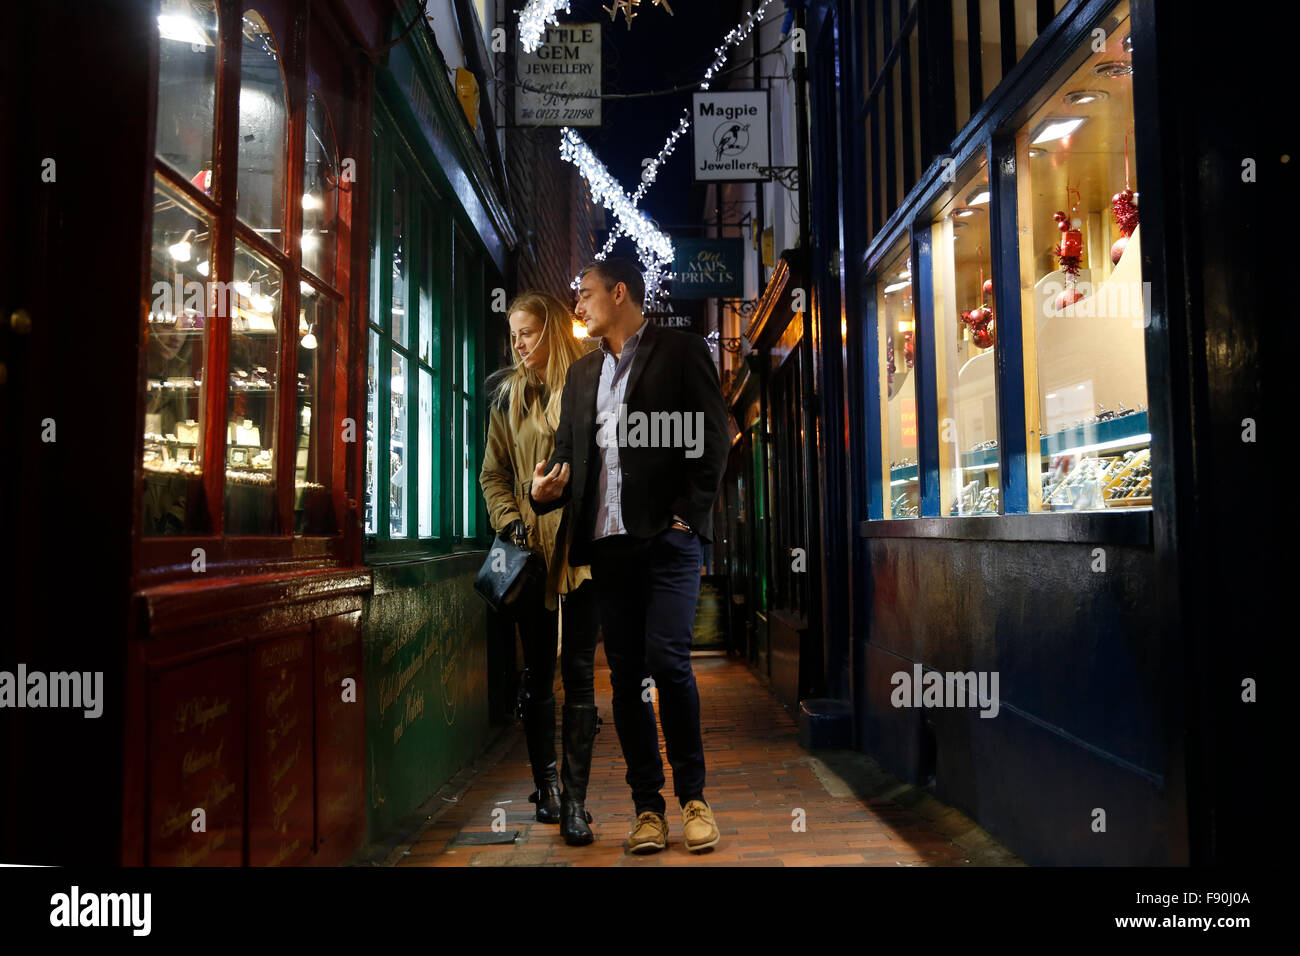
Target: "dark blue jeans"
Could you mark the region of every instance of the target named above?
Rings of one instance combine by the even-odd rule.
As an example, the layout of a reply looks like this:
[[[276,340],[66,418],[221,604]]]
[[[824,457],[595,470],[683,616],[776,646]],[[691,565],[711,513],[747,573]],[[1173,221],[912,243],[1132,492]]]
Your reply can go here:
[[[660,792],[665,780],[648,677],[654,680],[668,759],[673,770],[675,794],[680,804],[703,797],[705,766],[701,734],[699,695],[690,663],[694,618],[700,587],[701,545],[696,535],[670,529],[649,540],[622,535],[593,541],[592,571],[612,686],[615,726],[627,767],[626,776],[638,814],[649,810],[665,813],[665,802]]]

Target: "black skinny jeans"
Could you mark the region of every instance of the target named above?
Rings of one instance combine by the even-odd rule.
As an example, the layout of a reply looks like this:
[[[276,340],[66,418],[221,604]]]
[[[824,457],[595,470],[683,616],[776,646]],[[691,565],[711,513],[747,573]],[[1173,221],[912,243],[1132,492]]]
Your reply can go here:
[[[560,650],[560,663],[566,704],[595,704],[593,674],[599,624],[593,583],[588,579],[575,591],[560,596],[563,606],[563,632]],[[543,591],[539,589],[522,597],[516,614],[527,672],[526,691],[533,700],[543,700],[552,696],[557,648],[557,611],[545,609]]]

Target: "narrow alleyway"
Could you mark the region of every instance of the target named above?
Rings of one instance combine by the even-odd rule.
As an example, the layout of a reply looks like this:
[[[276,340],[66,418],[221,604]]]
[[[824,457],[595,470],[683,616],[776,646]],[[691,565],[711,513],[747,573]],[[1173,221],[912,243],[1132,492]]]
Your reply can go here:
[[[537,823],[527,797],[532,787],[523,735],[516,727],[503,735],[478,764],[433,801],[427,824],[383,855],[384,864],[420,866],[537,865],[561,866],[856,865],[1018,865],[1018,861],[963,815],[885,773],[866,756],[844,751],[810,754],[799,747],[795,722],[745,665],[722,656],[697,656],[693,662],[701,695],[703,732],[708,764],[706,795],[715,811],[722,839],[717,847],[696,855],[685,851],[666,757],[669,845],[664,852],[643,856],[626,853],[624,844],[634,816],[624,777],[625,769],[612,722],[609,677],[601,647],[596,668],[597,703],[605,723],[597,737],[587,806],[594,816],[595,844],[570,848],[561,839],[558,826]],[[798,809],[804,810],[805,830],[795,830]],[[494,831],[493,812],[500,806],[505,812],[503,833],[499,813]]]

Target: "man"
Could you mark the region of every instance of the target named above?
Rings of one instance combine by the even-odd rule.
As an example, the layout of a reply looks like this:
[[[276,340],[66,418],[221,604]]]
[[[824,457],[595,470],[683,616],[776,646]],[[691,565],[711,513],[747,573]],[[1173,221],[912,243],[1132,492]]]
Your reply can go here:
[[[575,312],[601,346],[571,365],[562,396],[561,417],[550,462],[537,462],[529,493],[538,515],[571,501],[574,526],[569,563],[591,565],[613,689],[613,712],[637,815],[628,843],[632,853],[654,852],[667,846],[668,826],[661,789],[665,782],[650,688],[655,688],[688,851],[703,850],[719,842],[717,825],[704,796],[705,772],[698,693],[689,658],[700,583],[701,542],[712,540],[712,510],[725,467],[728,442],[727,419],[716,370],[706,343],[698,335],[653,326],[643,317],[644,279],[632,261],[612,258],[584,268]]]

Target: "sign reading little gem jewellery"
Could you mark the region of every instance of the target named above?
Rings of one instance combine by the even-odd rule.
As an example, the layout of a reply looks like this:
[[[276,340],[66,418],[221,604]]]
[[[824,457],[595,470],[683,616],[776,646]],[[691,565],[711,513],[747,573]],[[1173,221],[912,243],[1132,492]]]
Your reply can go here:
[[[532,54],[519,51],[517,62],[517,77],[519,84],[516,95],[515,122],[521,125],[566,126],[601,126],[601,23],[568,23],[547,28],[544,43]]]
[[[743,266],[744,244],[740,238],[680,239],[673,239],[675,256],[673,261],[671,295],[673,299],[709,298],[713,297],[736,298],[743,296]]]
[[[771,165],[769,135],[769,103],[767,91],[749,91],[703,92],[694,94],[694,180],[699,181],[754,181],[764,179],[759,169]]]

